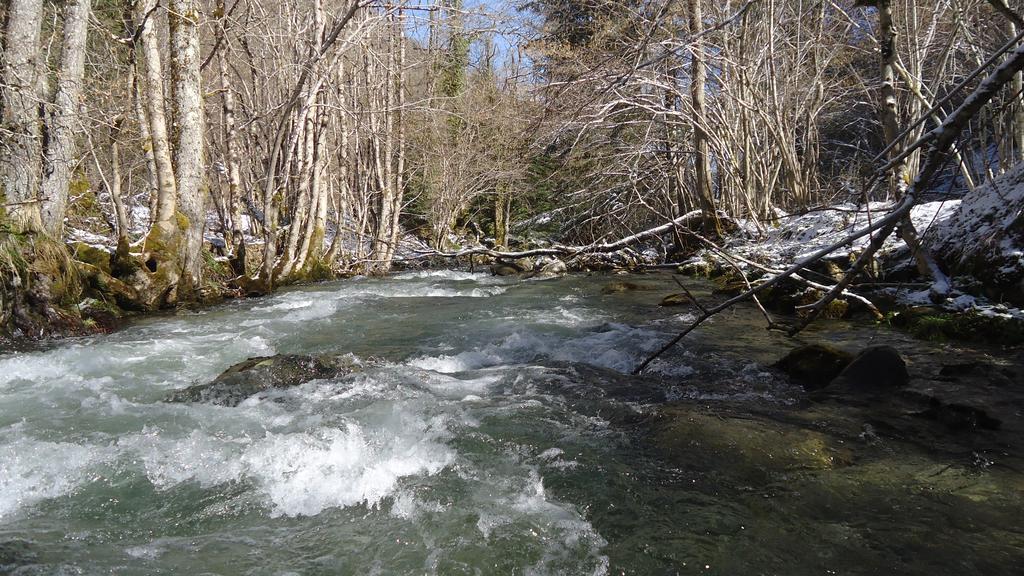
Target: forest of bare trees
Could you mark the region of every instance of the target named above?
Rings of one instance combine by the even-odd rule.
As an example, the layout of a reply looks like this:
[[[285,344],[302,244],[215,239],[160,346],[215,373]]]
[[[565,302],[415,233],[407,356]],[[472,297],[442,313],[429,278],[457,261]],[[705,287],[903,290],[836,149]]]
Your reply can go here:
[[[700,211],[692,230],[713,238],[736,218],[771,227],[780,214],[835,204],[970,193],[1024,158],[1019,6],[999,0],[861,1],[539,0],[507,5],[458,1],[385,3],[363,0],[9,0],[2,5],[3,54],[0,66],[0,308],[5,329],[33,335],[44,326],[74,325],[84,295],[127,309],[150,310],[237,294],[264,294],[278,285],[355,273],[384,274],[397,261],[479,245],[492,252],[530,249],[530,234],[571,246],[613,241]],[[938,286],[942,274],[906,217],[894,224]]]

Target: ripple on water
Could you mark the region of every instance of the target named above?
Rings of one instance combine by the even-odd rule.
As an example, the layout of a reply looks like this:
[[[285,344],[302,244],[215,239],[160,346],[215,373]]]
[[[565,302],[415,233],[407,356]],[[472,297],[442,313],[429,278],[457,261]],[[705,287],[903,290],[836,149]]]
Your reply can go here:
[[[418,368],[449,374],[508,364],[517,364],[534,362],[544,358],[562,362],[576,362],[610,369],[625,373],[631,372],[642,357],[662,344],[665,334],[650,329],[614,323],[605,323],[577,337],[568,337],[524,330],[518,330],[496,342],[452,355],[424,355],[408,359],[407,364]]]

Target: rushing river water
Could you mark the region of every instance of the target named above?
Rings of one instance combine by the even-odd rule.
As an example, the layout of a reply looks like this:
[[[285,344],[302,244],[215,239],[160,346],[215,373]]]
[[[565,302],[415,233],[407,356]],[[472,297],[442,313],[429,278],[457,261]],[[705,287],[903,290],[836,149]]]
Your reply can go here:
[[[642,379],[625,374],[689,319],[686,309],[654,306],[674,285],[666,274],[639,278],[650,290],[603,295],[609,276],[523,281],[461,272],[417,272],[382,280],[360,278],[284,291],[271,297],[142,321],[112,335],[66,341],[42,349],[0,356],[0,574],[444,574],[783,574],[1020,574],[1024,567],[1020,472],[998,466],[979,467],[870,437],[871,456],[860,455],[857,437],[836,439],[747,417],[745,409],[791,409],[801,402],[801,391],[763,368],[792,344],[763,330],[754,311],[743,309],[715,319]],[[361,372],[252,398],[235,407],[163,402],[171,391],[210,380],[242,359],[283,353],[350,354],[365,366]],[[727,417],[682,416],[692,431],[652,424],[663,402],[729,405]],[[756,458],[766,442],[798,445],[776,469]],[[755,443],[733,452],[728,433]],[[848,466],[832,457],[850,450]],[[832,340],[858,337],[853,329]]]

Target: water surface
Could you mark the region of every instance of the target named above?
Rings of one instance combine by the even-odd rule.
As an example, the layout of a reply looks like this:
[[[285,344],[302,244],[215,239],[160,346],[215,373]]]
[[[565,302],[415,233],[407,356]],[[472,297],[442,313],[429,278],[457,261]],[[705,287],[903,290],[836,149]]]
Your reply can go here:
[[[447,271],[404,273],[390,279],[356,279],[292,289],[267,298],[144,320],[114,334],[61,342],[40,350],[0,356],[0,571],[21,574],[952,574],[1015,574],[1024,564],[1020,472],[1000,466],[973,466],[962,457],[872,436],[850,437],[813,424],[837,416],[803,408],[804,393],[765,367],[793,343],[764,331],[755,311],[742,309],[717,317],[640,379],[625,374],[691,318],[690,310],[655,306],[675,286],[667,274],[635,278],[649,290],[603,295],[606,276],[527,281]],[[363,372],[250,399],[236,407],[163,402],[172,390],[207,381],[241,359],[284,353],[352,355],[366,366]],[[872,335],[872,328],[843,324],[808,335],[858,346]],[[800,425],[778,424],[764,413],[800,414]]]

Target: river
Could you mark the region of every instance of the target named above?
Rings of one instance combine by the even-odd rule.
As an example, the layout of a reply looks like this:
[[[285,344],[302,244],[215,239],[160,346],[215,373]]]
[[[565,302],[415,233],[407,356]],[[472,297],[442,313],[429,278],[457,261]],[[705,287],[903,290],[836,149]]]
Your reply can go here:
[[[807,406],[801,390],[765,367],[794,344],[765,330],[756,311],[744,307],[717,317],[639,379],[626,374],[691,318],[692,310],[655,305],[675,284],[663,273],[630,278],[644,289],[606,295],[601,288],[617,278],[597,275],[530,281],[451,271],[405,272],[384,280],[362,278],[289,289],[272,296],[135,322],[114,334],[63,341],[0,357],[0,574],[205,574],[238,575],[399,574],[726,574],[1019,574],[1024,564],[1024,480],[1015,466],[972,465],[955,449],[937,452],[864,429],[861,435],[829,432],[834,412]],[[211,379],[242,359],[281,354],[350,354],[362,371],[256,397],[234,407],[164,402],[170,392]],[[807,335],[853,346],[875,337],[872,327],[837,322]],[[777,413],[803,418],[800,425],[764,415]],[[890,333],[883,338],[914,347],[904,336]],[[707,286],[696,283],[698,297],[712,299]],[[659,415],[667,401],[677,421]]]

